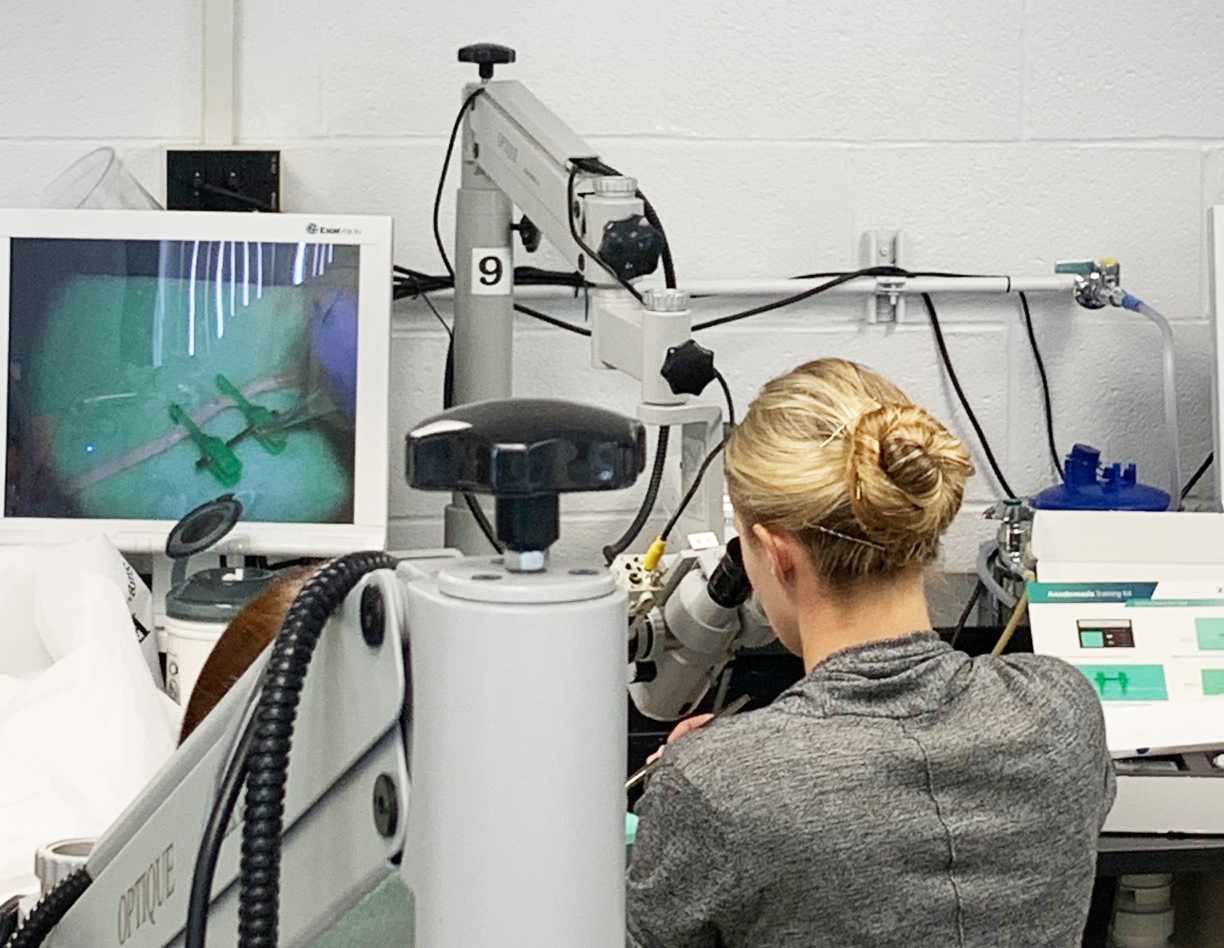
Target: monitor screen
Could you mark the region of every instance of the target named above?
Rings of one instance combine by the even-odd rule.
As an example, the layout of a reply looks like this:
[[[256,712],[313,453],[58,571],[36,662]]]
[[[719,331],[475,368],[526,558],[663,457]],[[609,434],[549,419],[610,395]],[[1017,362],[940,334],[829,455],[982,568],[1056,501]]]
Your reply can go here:
[[[106,531],[121,549],[159,549],[172,523],[203,502],[228,493],[243,501],[244,515],[227,548],[261,552],[336,552],[385,543],[386,514],[390,229],[385,219],[274,215],[80,211],[0,213],[4,263],[7,448],[3,459],[4,501],[0,540],[68,538],[86,532]]]

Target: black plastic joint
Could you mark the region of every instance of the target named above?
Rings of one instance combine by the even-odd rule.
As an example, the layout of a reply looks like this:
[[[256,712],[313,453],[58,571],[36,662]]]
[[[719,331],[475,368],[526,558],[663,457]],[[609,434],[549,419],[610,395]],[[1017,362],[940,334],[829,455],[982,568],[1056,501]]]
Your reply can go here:
[[[673,393],[699,395],[715,379],[714,354],[691,339],[681,345],[669,349],[660,373],[668,383]]]

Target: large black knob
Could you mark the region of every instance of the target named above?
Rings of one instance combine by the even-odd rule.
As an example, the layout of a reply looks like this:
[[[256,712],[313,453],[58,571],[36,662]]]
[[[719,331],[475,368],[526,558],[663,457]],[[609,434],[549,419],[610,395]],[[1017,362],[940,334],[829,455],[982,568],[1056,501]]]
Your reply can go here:
[[[495,66],[516,62],[516,53],[514,49],[496,44],[488,43],[480,43],[461,48],[458,53],[458,61],[478,64],[480,78],[484,80],[492,78]]]
[[[674,393],[700,395],[715,377],[714,353],[690,339],[680,346],[669,349],[660,372]]]
[[[630,280],[655,272],[664,244],[663,235],[643,215],[610,222],[605,226],[598,252],[599,257],[623,280]]]
[[[645,466],[645,432],[640,422],[603,409],[559,400],[537,399],[509,399],[480,402],[456,407],[426,420],[407,435],[406,472],[409,485],[422,490],[486,493],[496,497],[498,537],[508,550],[545,550],[558,537],[559,493],[618,489],[632,485]]]

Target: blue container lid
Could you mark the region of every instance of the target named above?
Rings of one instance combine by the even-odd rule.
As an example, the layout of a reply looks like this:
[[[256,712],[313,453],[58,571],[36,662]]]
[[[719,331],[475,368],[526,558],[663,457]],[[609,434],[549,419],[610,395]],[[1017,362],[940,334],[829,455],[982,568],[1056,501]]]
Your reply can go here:
[[[1169,509],[1170,495],[1165,491],[1137,482],[1137,470],[1134,462],[1101,466],[1099,450],[1083,444],[1075,444],[1066,459],[1064,483],[1047,488],[1030,498],[1029,504],[1035,509],[1161,511]]]

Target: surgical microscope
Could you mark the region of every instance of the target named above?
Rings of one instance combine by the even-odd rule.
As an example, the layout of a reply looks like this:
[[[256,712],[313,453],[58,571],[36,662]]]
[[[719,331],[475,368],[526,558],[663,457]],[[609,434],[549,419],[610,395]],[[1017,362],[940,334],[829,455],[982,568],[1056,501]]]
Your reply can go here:
[[[485,44],[460,50],[459,60],[479,65],[482,83],[466,88],[456,256],[456,405],[407,433],[406,474],[410,486],[454,495],[446,514],[446,550],[355,553],[330,562],[306,584],[275,640],[91,851],[86,863],[49,891],[6,947],[115,945],[124,948],[309,945],[332,930],[366,897],[388,888],[410,894],[415,922],[375,940],[434,948],[613,948],[624,944],[626,689],[644,713],[665,721],[691,712],[737,647],[767,642],[772,634],[750,596],[735,542],[722,547],[722,478],[712,465],[681,532],[718,532],[717,544],[668,556],[659,569],[548,556],[559,534],[559,494],[627,488],[646,466],[645,424],[681,426],[683,476],[691,487],[700,463],[724,438],[719,408],[693,402],[663,377],[662,367],[691,337],[685,294],[663,289],[635,295],[631,281],[654,269],[659,247],[635,181],[615,173],[519,83],[492,81],[493,66],[514,60],[513,50]],[[592,358],[642,381],[637,419],[562,401],[508,398],[513,307],[510,239],[515,231],[544,234],[591,282]],[[465,497],[491,495],[501,555],[471,555],[484,544]],[[528,218],[512,229],[512,204]]]

